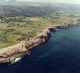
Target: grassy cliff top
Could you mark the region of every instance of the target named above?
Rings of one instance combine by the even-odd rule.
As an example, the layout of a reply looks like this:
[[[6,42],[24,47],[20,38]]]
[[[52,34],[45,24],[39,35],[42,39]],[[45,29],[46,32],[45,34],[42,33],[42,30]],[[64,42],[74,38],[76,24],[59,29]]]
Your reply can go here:
[[[65,25],[69,23],[72,23],[73,22],[73,18],[66,16],[60,15],[62,16],[53,17],[49,17],[45,18],[41,17],[9,17],[2,20],[0,20],[0,48],[6,47],[12,45],[13,45],[20,42],[21,41],[26,39],[27,38],[32,38],[36,36],[37,34],[41,32],[46,28],[52,25],[55,25],[53,26],[58,25],[63,25],[64,24]]]

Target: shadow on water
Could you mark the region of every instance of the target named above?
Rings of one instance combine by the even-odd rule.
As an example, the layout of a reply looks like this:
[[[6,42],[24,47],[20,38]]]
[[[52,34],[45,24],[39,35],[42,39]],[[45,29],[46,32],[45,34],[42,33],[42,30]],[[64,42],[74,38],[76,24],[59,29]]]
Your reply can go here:
[[[53,33],[51,37],[48,41],[48,42],[45,43],[40,45],[41,46],[36,47],[31,50],[31,55],[27,56],[27,55],[20,61],[17,63],[9,65],[11,64],[0,64],[0,73],[80,73],[80,27],[72,27],[70,28],[65,30],[65,29],[60,30],[55,33]],[[54,35],[56,36],[53,36]]]

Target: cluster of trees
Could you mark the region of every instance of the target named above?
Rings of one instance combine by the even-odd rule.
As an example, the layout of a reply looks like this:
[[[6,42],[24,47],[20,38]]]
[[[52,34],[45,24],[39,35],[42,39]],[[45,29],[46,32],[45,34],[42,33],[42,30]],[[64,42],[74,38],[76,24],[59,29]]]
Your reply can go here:
[[[4,5],[0,5],[0,19],[4,17],[9,17],[22,16],[27,16],[25,17],[30,16],[43,16],[41,17],[48,16],[53,16],[55,13],[60,12],[64,12],[62,13],[66,12],[66,13],[70,11],[74,12],[76,10],[80,10],[79,5],[78,7],[74,5],[69,5],[65,4],[67,5],[61,4],[63,5],[59,4],[55,5],[57,4],[54,4],[42,3],[44,4],[37,3],[39,4],[35,3],[31,3],[31,5],[26,5],[29,3],[22,3],[18,2],[20,3],[14,2],[12,3],[11,1],[9,5],[9,1],[7,5],[6,2]],[[12,1],[14,0],[9,0]]]
[[[50,15],[52,11],[51,7],[46,7],[48,6],[43,7],[39,7],[31,6],[0,6],[0,18],[4,17],[8,17],[19,16],[41,16]]]

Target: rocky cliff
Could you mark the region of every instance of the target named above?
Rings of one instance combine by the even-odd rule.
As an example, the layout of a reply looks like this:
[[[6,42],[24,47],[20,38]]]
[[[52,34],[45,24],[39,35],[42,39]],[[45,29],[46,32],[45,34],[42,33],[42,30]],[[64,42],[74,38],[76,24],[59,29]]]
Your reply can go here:
[[[29,54],[28,51],[30,49],[41,44],[42,43],[46,42],[49,38],[52,31],[56,31],[56,29],[70,28],[69,27],[73,25],[71,24],[72,25],[69,24],[65,26],[51,26],[45,29],[44,30],[44,31],[36,35],[36,37],[28,39],[27,39],[24,41],[23,41],[20,43],[16,45],[4,48],[0,49],[0,63],[10,62],[15,61],[16,58],[22,58],[24,55]]]

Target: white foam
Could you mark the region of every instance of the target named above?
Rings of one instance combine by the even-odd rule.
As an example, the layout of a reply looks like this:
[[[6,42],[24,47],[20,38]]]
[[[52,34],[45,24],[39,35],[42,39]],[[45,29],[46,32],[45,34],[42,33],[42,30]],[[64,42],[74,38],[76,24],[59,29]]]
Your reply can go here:
[[[15,60],[10,63],[13,64],[21,60],[21,58],[16,58]]]

